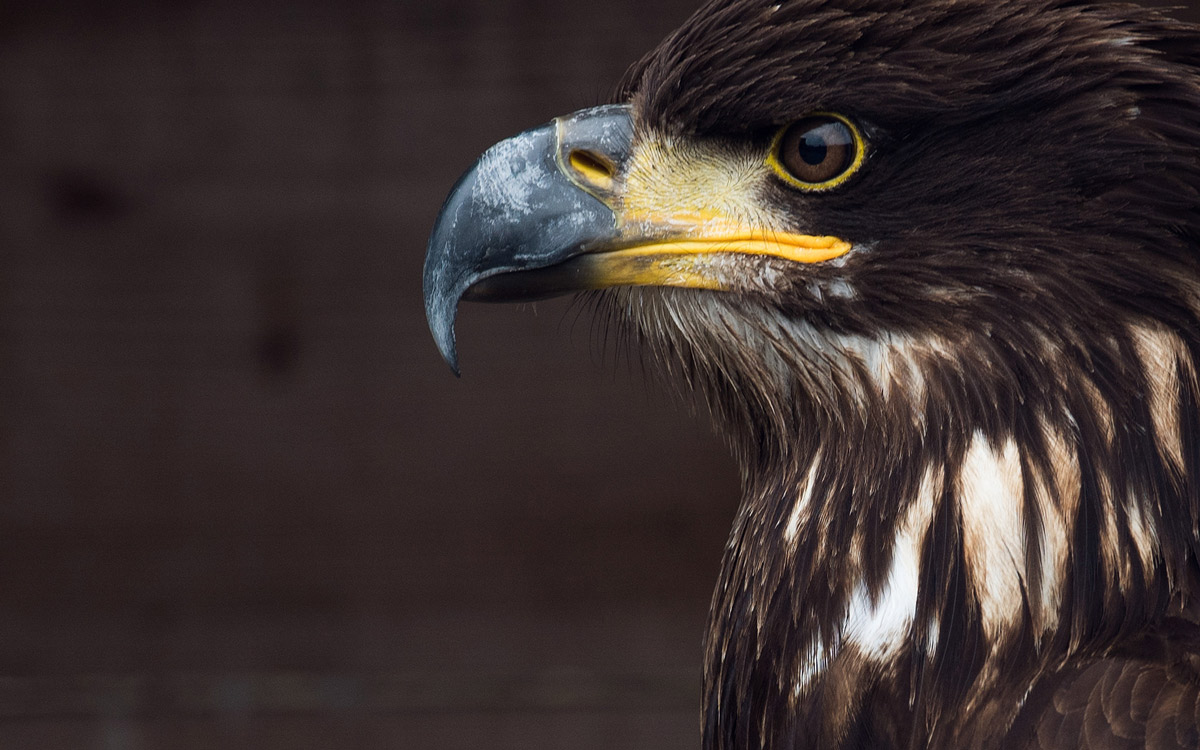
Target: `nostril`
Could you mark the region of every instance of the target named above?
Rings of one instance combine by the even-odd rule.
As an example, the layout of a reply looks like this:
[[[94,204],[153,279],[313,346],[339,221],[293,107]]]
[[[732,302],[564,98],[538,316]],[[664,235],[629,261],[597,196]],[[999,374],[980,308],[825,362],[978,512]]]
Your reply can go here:
[[[615,173],[615,168],[610,161],[601,155],[591,151],[579,149],[575,149],[570,152],[568,159],[571,168],[588,184],[603,190],[611,190]]]

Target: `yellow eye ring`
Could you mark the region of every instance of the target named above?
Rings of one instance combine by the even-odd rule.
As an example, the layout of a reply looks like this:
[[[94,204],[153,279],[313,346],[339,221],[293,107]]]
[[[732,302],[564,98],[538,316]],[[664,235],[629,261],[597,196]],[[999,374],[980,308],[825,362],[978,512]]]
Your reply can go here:
[[[774,137],[766,162],[778,176],[787,183],[802,190],[812,192],[826,191],[838,187],[859,170],[865,158],[866,150],[865,140],[856,125],[846,117],[832,112],[814,112],[780,129]]]

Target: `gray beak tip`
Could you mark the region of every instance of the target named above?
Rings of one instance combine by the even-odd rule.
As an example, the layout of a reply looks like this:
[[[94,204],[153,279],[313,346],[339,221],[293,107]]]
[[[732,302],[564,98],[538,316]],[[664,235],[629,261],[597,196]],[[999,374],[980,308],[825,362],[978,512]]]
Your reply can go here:
[[[449,341],[445,346],[439,345],[438,347],[443,359],[455,377],[460,379],[461,373],[457,357],[457,353],[453,341]]]
[[[461,290],[441,284],[437,273],[430,273],[431,268],[426,267],[426,285],[425,302],[427,321],[439,352],[456,377],[461,376],[457,355],[455,329],[455,324],[458,302],[461,295]]]
[[[453,323],[451,320],[443,330],[431,327],[438,349],[443,359],[456,377],[461,377],[461,373],[458,360],[453,330]]]

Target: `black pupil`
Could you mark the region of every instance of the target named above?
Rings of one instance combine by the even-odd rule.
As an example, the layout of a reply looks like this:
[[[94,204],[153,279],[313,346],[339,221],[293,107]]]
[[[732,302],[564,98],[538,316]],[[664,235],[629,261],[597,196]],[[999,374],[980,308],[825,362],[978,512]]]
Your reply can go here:
[[[798,145],[798,154],[803,161],[810,165],[819,165],[827,159],[828,145],[819,128],[803,134]]]

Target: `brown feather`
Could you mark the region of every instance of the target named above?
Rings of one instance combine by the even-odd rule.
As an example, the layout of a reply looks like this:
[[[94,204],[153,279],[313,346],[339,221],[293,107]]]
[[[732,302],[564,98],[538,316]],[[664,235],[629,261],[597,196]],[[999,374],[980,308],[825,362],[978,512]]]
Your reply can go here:
[[[776,287],[739,295],[677,289],[614,289],[599,298],[669,378],[705,395],[744,468],[745,498],[727,548],[706,644],[704,747],[708,750],[769,747],[1088,748],[1196,747],[1196,639],[1200,507],[1200,159],[1200,30],[1145,9],[1065,0],[712,0],[629,72],[617,97],[634,102],[637,139],[698,139],[710,144],[758,142],[812,110],[840,112],[861,125],[871,145],[866,165],[846,186],[815,195],[769,185],[760,198],[795,218],[789,231],[845,237],[857,248],[837,264],[768,264]],[[897,559],[911,550],[920,564],[911,590],[896,582]]]

